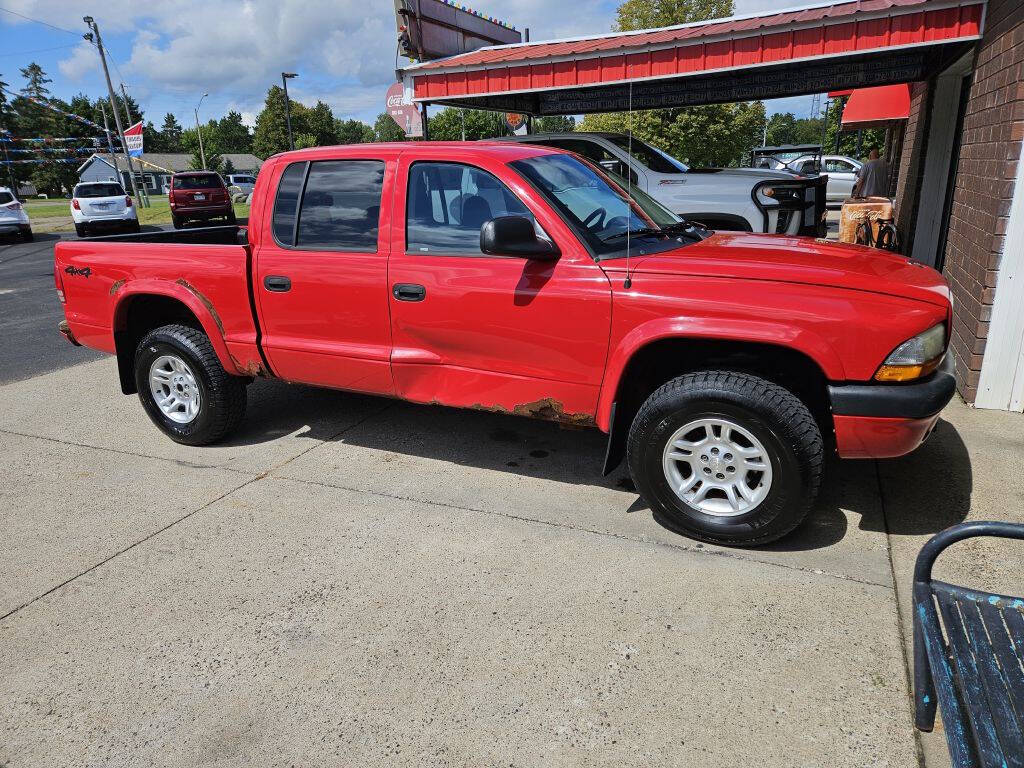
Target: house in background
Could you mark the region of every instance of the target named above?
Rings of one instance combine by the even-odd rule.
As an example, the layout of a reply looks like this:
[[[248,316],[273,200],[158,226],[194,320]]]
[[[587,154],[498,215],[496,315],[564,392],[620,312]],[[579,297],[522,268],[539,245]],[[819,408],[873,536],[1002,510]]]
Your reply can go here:
[[[142,165],[141,182],[147,192],[154,195],[163,193],[165,185],[169,184],[172,173],[193,170],[191,166],[193,155],[186,153],[143,153],[141,157],[142,163],[135,159],[136,178],[139,179],[138,166]],[[119,180],[126,189],[130,189],[130,171],[124,155],[115,155],[116,169],[109,153],[94,153],[77,169],[80,182],[108,181]],[[251,154],[241,153],[227,153],[220,156],[225,164],[229,162],[234,169],[233,173],[256,175],[263,161]]]

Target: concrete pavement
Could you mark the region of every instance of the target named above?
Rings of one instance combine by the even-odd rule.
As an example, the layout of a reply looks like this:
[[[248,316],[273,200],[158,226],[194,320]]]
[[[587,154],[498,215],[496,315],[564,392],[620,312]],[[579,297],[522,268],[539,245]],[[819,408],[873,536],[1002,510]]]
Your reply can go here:
[[[820,507],[796,535],[773,547],[743,551],[700,545],[660,526],[638,499],[623,471],[600,477],[601,435],[500,415],[413,406],[386,400],[265,382],[253,385],[243,430],[226,445],[194,450],[169,442],[147,422],[136,399],[119,395],[113,361],[106,358],[1,387],[0,559],[8,565],[0,593],[0,765],[616,765],[919,766],[904,660],[909,567],[926,536],[965,516],[1021,519],[1020,414],[987,414],[952,403],[934,438],[913,456],[893,462],[841,462],[831,467]],[[985,543],[950,555],[945,575],[1024,594],[1019,549]],[[940,736],[923,739],[930,766],[943,766]]]

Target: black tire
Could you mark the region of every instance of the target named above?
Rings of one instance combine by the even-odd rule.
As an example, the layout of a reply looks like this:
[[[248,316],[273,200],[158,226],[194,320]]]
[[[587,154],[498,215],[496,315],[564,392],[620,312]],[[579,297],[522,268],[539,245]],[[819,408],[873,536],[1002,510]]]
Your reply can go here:
[[[818,425],[807,407],[788,390],[750,374],[725,371],[702,371],[675,378],[655,391],[639,410],[628,433],[627,460],[634,483],[655,514],[687,536],[712,543],[733,546],[761,545],[778,539],[793,531],[805,518],[816,498],[821,481],[824,447]],[[671,436],[692,421],[704,418],[726,419],[757,438],[771,462],[772,479],[766,496],[748,511],[731,516],[709,514],[684,501],[670,486],[663,465],[664,450]],[[756,494],[758,474],[744,474]]]
[[[246,405],[245,379],[228,374],[222,366],[207,336],[201,331],[183,325],[167,325],[156,329],[147,334],[138,345],[135,356],[135,378],[140,400],[147,414],[157,427],[176,442],[188,445],[206,445],[222,439],[236,428],[243,418]],[[197,382],[200,395],[199,411],[191,422],[185,424],[177,423],[162,412],[155,400],[149,382],[150,366],[162,355],[176,356],[188,366]]]
[[[141,229],[139,222],[136,220],[128,225],[127,231],[130,233],[140,233]]]
[[[182,218],[172,214],[172,224],[174,229],[181,229],[185,224],[185,220]]]
[[[32,242],[34,239],[34,235],[30,227],[25,227],[20,230],[21,237],[24,242]]]
[[[75,228],[76,234],[79,238],[83,238],[87,236],[87,227],[83,224],[75,224]]]
[[[237,218],[233,206],[226,218],[228,225],[237,225]]]

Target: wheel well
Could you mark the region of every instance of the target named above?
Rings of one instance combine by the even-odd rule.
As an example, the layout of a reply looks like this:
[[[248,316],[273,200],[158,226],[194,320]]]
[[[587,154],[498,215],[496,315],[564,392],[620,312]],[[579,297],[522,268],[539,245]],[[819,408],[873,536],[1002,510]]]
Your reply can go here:
[[[137,392],[134,369],[135,354],[138,344],[145,335],[156,328],[171,324],[183,325],[205,332],[197,317],[184,303],[177,299],[160,295],[140,294],[125,299],[126,306],[119,308],[120,319],[116,326],[114,334],[121,388],[124,394],[133,394]]]
[[[801,352],[778,345],[720,340],[673,338],[653,342],[636,351],[621,374],[614,401],[615,405],[605,473],[621,460],[628,431],[636,413],[653,391],[671,379],[698,370],[725,370],[740,371],[761,377],[793,392],[811,411],[826,442],[832,433],[830,409],[824,372],[813,360]]]

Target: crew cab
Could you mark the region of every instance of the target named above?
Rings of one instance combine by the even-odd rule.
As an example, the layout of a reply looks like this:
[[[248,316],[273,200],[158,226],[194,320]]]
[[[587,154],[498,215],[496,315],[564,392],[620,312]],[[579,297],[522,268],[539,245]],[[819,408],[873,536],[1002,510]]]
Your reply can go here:
[[[787,168],[778,171],[744,168],[704,168],[690,167],[661,149],[632,136],[608,132],[573,132],[532,134],[503,137],[501,141],[515,141],[555,147],[574,152],[625,179],[679,215],[717,229],[788,234],[825,235],[826,178],[816,176],[812,178],[795,173]]]
[[[236,224],[236,217],[228,189],[218,173],[205,171],[190,171],[173,174],[170,182],[169,199],[173,227],[178,230],[191,221],[208,221],[214,218],[223,218],[228,225]]]
[[[153,423],[174,441],[199,446],[223,439],[244,419],[247,384],[259,377],[595,427],[608,435],[606,474],[625,458],[636,486],[652,509],[691,537],[732,545],[761,544],[794,530],[813,506],[826,456],[884,458],[908,453],[924,441],[955,388],[946,352],[950,325],[949,289],[936,271],[892,253],[800,237],[712,231],[686,221],[654,220],[596,165],[569,152],[524,144],[418,142],[305,149],[271,157],[258,175],[247,231],[222,227],[58,243],[55,252],[55,278],[68,340],[115,354],[123,393],[136,393]]]

